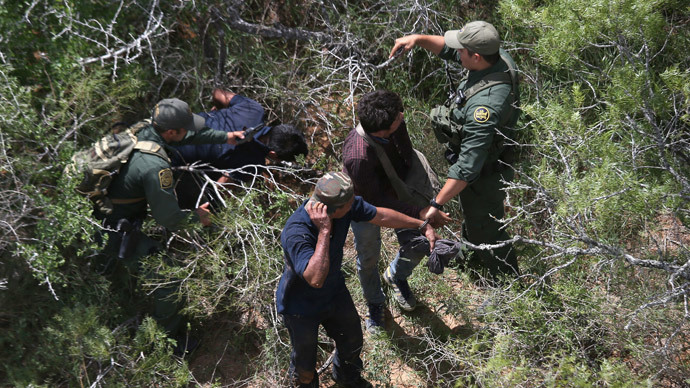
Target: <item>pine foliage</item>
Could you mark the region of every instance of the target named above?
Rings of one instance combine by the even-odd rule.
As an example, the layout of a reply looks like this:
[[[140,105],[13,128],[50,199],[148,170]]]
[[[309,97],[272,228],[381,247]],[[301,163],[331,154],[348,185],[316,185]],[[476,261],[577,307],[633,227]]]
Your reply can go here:
[[[399,315],[393,306],[394,329],[380,336],[365,336],[365,375],[380,386],[548,386],[682,387],[690,384],[687,305],[690,288],[690,67],[690,7],[682,0],[507,0],[478,2],[390,0],[352,2],[337,0],[317,1],[213,0],[200,2],[0,0],[0,233],[0,386],[282,386],[289,360],[289,337],[274,309],[274,291],[283,268],[279,236],[286,218],[309,194],[318,175],[340,168],[342,142],[354,122],[354,104],[362,93],[383,87],[402,94],[411,138],[443,176],[447,165],[429,129],[429,108],[444,101],[450,86],[445,67],[456,85],[463,70],[418,49],[386,63],[394,39],[410,33],[440,34],[476,18],[494,22],[520,70],[523,114],[516,130],[520,159],[512,166],[518,174],[508,189],[506,224],[518,247],[523,276],[500,287],[482,283],[461,268],[448,269],[440,278],[419,267],[410,280],[424,306],[415,314]],[[170,233],[148,221],[144,229],[167,245],[172,260],[149,257],[143,266],[162,275],[155,281],[141,277],[136,285],[97,273],[99,224],[61,171],[73,153],[105,134],[116,121],[134,122],[149,115],[151,106],[161,98],[178,97],[191,103],[194,112],[209,109],[208,96],[214,87],[222,87],[261,101],[271,119],[297,124],[307,137],[311,154],[292,166],[271,166],[268,177],[232,187],[215,186],[225,201],[214,216],[215,227]],[[171,282],[177,283],[193,333],[201,337],[203,346],[189,357],[173,356],[173,344],[146,313],[151,290]],[[361,314],[366,310],[354,267],[354,250],[348,245],[343,271]],[[384,261],[390,261],[398,249],[391,234],[384,234]],[[324,338],[318,360],[325,363],[333,347]],[[442,232],[448,237],[460,238],[458,222]],[[450,206],[453,217],[462,220],[457,204]],[[192,166],[203,178],[209,167]]]

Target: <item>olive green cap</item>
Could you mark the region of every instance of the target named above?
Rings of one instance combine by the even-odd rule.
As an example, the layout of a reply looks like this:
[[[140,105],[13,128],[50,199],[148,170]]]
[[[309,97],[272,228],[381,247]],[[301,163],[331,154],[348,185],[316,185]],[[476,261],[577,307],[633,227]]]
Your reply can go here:
[[[175,129],[184,128],[188,131],[197,131],[205,128],[205,119],[201,116],[192,113],[187,103],[176,98],[170,99],[162,99],[154,108],[152,114],[152,122],[164,129]]]
[[[445,43],[449,48],[458,49],[464,48],[481,55],[489,55],[498,53],[501,43],[498,32],[492,24],[482,21],[474,21],[467,24],[460,30],[451,30],[446,32],[444,36]]]
[[[328,214],[332,214],[336,210],[346,204],[354,195],[354,187],[349,176],[342,172],[328,172],[317,181],[316,187],[311,197],[311,201],[320,202],[328,206]]]

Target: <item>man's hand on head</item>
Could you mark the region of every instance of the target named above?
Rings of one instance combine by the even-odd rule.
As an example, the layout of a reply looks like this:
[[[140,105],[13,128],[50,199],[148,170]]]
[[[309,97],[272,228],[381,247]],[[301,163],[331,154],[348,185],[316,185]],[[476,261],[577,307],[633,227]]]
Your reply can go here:
[[[321,231],[325,231],[330,232],[332,224],[331,220],[327,212],[327,207],[324,203],[317,202],[310,200],[305,206],[305,210],[306,210],[310,218],[316,227]]]

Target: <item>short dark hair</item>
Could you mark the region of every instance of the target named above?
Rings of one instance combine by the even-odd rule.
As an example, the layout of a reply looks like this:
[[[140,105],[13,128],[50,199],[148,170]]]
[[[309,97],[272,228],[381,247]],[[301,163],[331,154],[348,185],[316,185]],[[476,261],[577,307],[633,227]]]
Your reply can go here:
[[[497,63],[500,58],[500,53],[498,52],[494,54],[482,55],[483,54],[478,54],[479,55],[486,60],[489,64],[493,65]],[[468,49],[468,56],[472,56],[472,55],[476,54],[476,53]]]
[[[267,142],[267,146],[270,150],[275,152],[280,160],[287,161],[294,161],[297,155],[308,155],[308,147],[306,143],[305,138],[301,131],[300,131],[292,125],[286,124],[282,124],[273,127],[269,133],[269,137]]]
[[[164,128],[157,124],[152,122],[152,125],[154,129],[158,134],[162,134],[168,130],[170,129],[168,128]]]
[[[366,94],[360,98],[356,108],[356,112],[360,123],[366,133],[371,133],[389,129],[392,124],[403,110],[403,104],[400,96],[396,93],[386,90],[380,89]]]

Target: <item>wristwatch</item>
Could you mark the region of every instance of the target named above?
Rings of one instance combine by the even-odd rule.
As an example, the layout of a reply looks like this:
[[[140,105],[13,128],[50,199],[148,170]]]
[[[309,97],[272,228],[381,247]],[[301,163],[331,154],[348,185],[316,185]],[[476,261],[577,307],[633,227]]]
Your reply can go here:
[[[435,208],[436,208],[441,211],[443,210],[443,205],[438,204],[435,200],[435,198],[431,198],[429,205]]]

